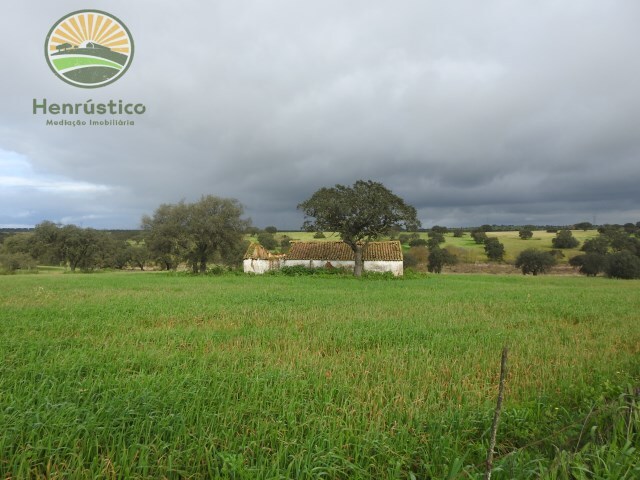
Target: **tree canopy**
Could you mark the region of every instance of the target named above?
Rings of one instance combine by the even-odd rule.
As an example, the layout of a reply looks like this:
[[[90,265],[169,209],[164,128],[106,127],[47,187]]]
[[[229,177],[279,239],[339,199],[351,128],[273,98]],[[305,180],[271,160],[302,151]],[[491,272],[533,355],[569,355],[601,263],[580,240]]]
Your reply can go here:
[[[500,242],[498,238],[494,237],[490,237],[485,240],[484,245],[484,249],[487,256],[489,260],[494,261],[501,261],[504,259],[505,251],[504,245]]]
[[[516,267],[521,269],[523,274],[526,275],[530,273],[537,276],[540,273],[545,273],[550,270],[552,266],[556,263],[555,257],[550,252],[534,249],[526,249],[519,254],[516,260],[515,265]]]
[[[552,244],[554,248],[565,249],[569,249],[574,248],[578,246],[580,242],[573,236],[571,230],[560,230],[552,240]]]
[[[360,276],[363,268],[362,253],[362,242],[373,240],[387,233],[393,229],[404,228],[408,230],[416,230],[420,225],[415,208],[409,205],[378,182],[359,180],[352,186],[336,185],[330,188],[324,187],[315,192],[310,198],[297,206],[305,213],[304,229],[308,231],[331,231],[338,232],[345,243],[349,245],[354,252],[355,260],[354,275]]]
[[[145,215],[142,220],[142,227],[147,233],[146,241],[152,256],[167,269],[175,269],[180,262],[187,262],[193,272],[205,272],[208,262],[218,259],[230,258],[236,256],[237,250],[242,248],[242,235],[249,225],[249,220],[241,218],[245,210],[237,200],[220,198],[212,195],[202,196],[199,201],[189,204],[182,201],[177,204],[163,204],[157,209],[152,217]]]

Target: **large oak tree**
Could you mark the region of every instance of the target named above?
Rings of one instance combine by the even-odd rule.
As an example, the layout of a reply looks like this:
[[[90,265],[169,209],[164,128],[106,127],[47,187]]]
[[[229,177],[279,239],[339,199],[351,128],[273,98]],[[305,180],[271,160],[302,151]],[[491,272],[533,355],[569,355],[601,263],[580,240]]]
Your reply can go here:
[[[358,180],[351,186],[336,185],[330,188],[323,187],[317,191],[307,200],[297,206],[305,213],[304,228],[308,231],[331,231],[339,233],[343,241],[353,250],[355,261],[354,275],[360,276],[363,270],[363,248],[365,243],[388,233],[393,229],[404,228],[411,230],[417,229],[420,225],[415,208],[407,204],[380,183],[371,181]]]

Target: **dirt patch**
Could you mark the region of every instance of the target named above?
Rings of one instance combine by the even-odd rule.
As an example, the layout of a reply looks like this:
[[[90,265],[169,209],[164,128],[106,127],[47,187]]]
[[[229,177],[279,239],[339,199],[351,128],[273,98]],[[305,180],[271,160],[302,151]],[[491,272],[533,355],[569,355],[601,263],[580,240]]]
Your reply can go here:
[[[510,264],[484,263],[463,263],[452,266],[448,266],[443,269],[443,273],[473,273],[496,274],[515,274],[520,275],[522,274],[521,270]],[[575,276],[580,276],[579,272],[575,268],[568,265],[560,265],[552,267],[548,274],[552,275]]]

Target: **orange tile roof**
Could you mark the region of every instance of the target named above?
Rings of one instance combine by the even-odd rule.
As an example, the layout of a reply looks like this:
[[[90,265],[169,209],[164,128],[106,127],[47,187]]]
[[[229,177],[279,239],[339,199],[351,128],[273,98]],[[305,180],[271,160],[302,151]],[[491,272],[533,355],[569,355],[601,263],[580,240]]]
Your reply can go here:
[[[277,255],[273,254],[266,249],[259,243],[252,243],[248,248],[244,256],[244,259],[258,259],[265,260],[277,258],[282,257],[282,255]]]
[[[332,260],[336,261],[341,260],[350,261],[354,261],[354,253],[350,247],[345,243],[341,241],[321,241],[317,242],[291,242],[291,247],[285,258],[288,260]],[[383,241],[381,242],[371,242],[365,243],[363,254],[363,261],[403,261],[403,257],[401,245],[399,241]]]

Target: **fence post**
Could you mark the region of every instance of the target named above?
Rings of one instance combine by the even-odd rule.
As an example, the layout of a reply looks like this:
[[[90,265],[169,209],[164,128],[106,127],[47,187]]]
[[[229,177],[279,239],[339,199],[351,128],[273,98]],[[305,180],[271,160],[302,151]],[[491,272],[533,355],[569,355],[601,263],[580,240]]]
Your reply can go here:
[[[500,376],[498,397],[491,430],[490,445],[487,453],[486,468],[484,479],[486,480],[490,480],[493,463],[493,459],[498,425],[503,399],[505,379],[507,371],[507,364],[508,348],[506,344],[502,351]]]

